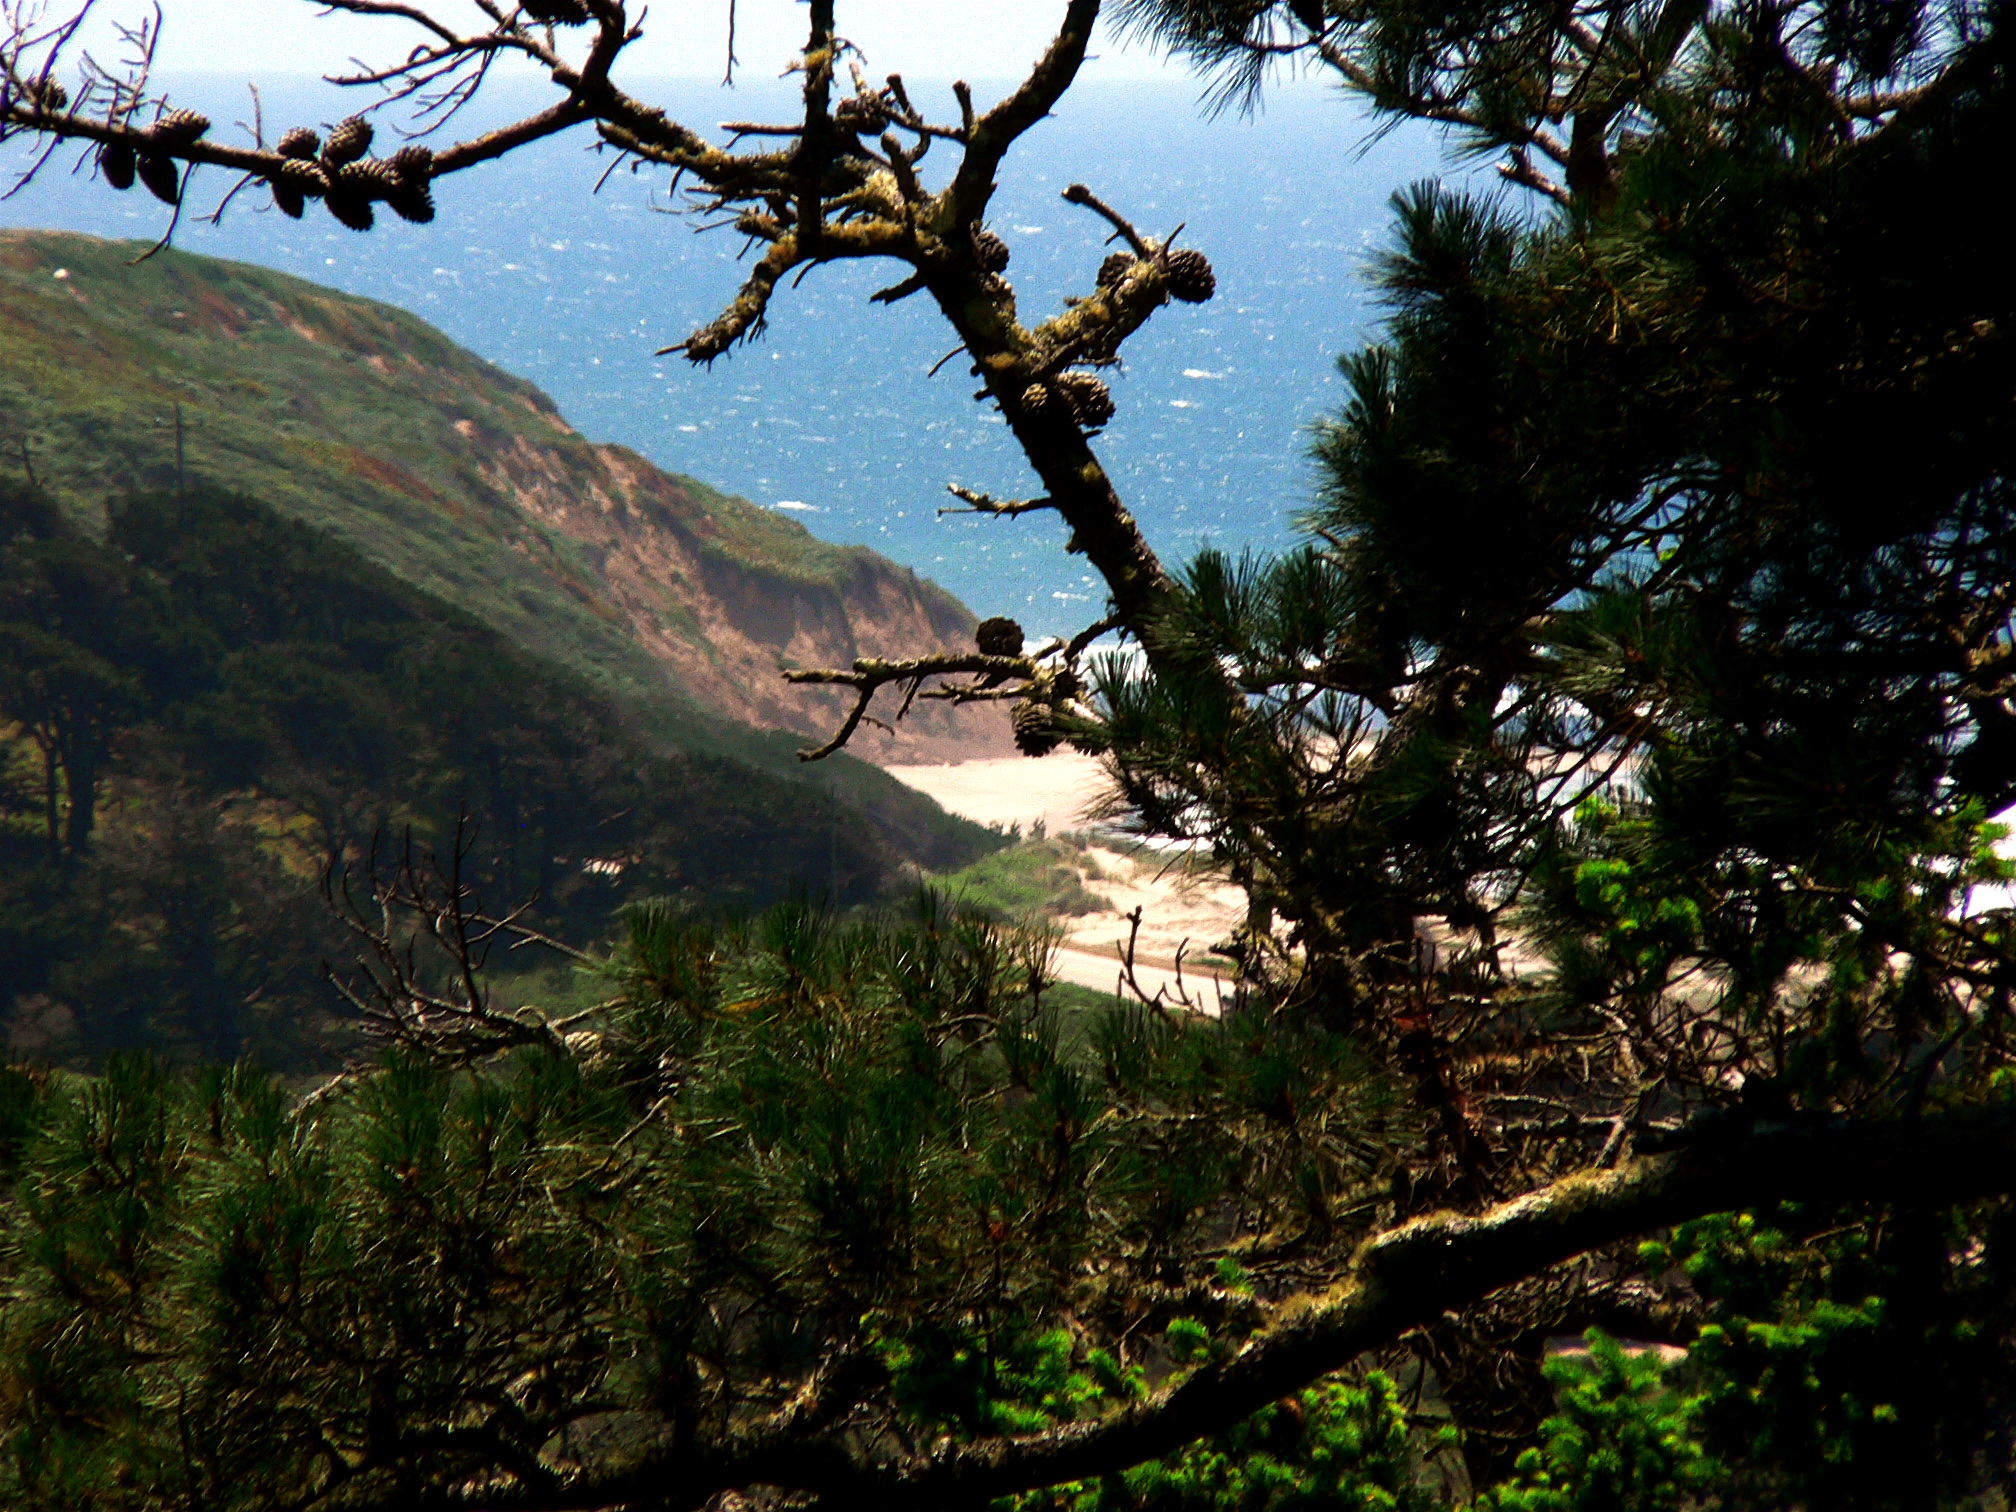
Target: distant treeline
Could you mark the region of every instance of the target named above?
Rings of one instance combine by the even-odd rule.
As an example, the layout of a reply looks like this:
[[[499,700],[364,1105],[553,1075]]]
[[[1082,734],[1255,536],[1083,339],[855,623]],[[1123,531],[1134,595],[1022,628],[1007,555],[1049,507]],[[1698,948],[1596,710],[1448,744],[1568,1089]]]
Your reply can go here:
[[[324,867],[378,836],[444,846],[465,811],[475,829],[477,880],[497,906],[534,898],[544,922],[580,941],[599,939],[623,902],[667,894],[717,906],[758,906],[798,891],[862,902],[900,883],[899,843],[821,790],[726,759],[666,750],[624,714],[466,615],[393,577],[343,545],[250,499],[214,491],[137,497],[113,506],[103,540],[84,531],[34,488],[0,483],[0,1001],[15,1053],[88,1060],[136,1043],[210,1061],[256,1052],[272,1064],[307,1065],[323,1057],[334,1000],[319,963],[343,951],[318,892]]]

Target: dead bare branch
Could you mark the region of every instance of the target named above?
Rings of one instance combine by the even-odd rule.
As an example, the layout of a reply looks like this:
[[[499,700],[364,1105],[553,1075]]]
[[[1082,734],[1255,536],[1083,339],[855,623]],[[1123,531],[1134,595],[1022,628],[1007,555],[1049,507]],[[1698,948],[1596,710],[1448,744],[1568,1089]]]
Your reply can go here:
[[[1013,517],[1040,510],[1053,510],[1057,508],[1056,502],[1047,497],[1023,500],[998,500],[983,492],[974,491],[957,484],[947,484],[947,491],[968,503],[969,508],[941,507],[936,512],[941,517],[950,514],[980,514],[992,516]]]
[[[448,858],[417,850],[409,831],[395,864],[381,865],[381,840],[373,838],[359,877],[342,858],[333,859],[322,880],[325,902],[359,947],[352,971],[342,972],[325,962],[324,976],[358,1015],[363,1032],[378,1042],[420,1049],[460,1065],[522,1045],[539,1045],[565,1052],[557,1029],[534,1013],[498,1010],[483,976],[494,947],[555,943],[527,922],[525,904],[498,916],[487,912],[467,873],[476,835],[465,813],[459,820]]]
[[[1115,227],[1117,234],[1125,239],[1139,257],[1145,259],[1153,257],[1157,249],[1121,214],[1096,196],[1084,184],[1072,183],[1060,195],[1066,202],[1093,210]]]

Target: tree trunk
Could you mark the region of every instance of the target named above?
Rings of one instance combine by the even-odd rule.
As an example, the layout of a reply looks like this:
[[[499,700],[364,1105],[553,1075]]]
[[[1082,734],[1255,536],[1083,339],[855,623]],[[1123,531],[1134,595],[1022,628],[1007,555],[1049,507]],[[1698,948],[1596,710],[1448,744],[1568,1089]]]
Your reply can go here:
[[[77,741],[64,754],[63,764],[68,800],[62,847],[72,854],[79,855],[86,849],[95,825],[95,799],[99,762],[95,742]]]
[[[44,774],[43,782],[46,838],[49,852],[53,859],[61,854],[61,833],[58,788],[59,784],[57,755],[53,744],[38,739],[37,743],[42,753]]]

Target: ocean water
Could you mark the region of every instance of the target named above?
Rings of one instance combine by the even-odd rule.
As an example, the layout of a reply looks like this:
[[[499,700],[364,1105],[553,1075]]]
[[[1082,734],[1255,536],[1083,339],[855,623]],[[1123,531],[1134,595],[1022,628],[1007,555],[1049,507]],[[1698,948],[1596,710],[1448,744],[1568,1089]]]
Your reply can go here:
[[[1050,516],[1000,520],[938,515],[949,482],[1007,497],[1035,492],[1035,480],[958,357],[927,377],[953,340],[927,300],[871,306],[866,295],[900,276],[891,264],[827,267],[776,296],[765,336],[706,370],[652,354],[715,316],[742,280],[741,241],[730,231],[703,232],[667,198],[664,176],[616,172],[595,192],[609,160],[579,131],[443,183],[436,222],[351,234],[315,208],[297,224],[243,196],[217,227],[187,217],[176,238],[185,249],[257,262],[414,310],[466,346],[545,389],[580,431],[790,514],[827,539],[868,545],[942,583],[980,613],[1014,613],[1034,633],[1067,633],[1097,614],[1103,595]],[[1153,235],[1174,231],[1213,258],[1220,292],[1209,305],[1167,307],[1129,345],[1126,367],[1111,380],[1119,413],[1097,446],[1158,551],[1177,562],[1206,542],[1269,550],[1291,539],[1291,516],[1313,497],[1308,429],[1342,402],[1335,359],[1377,329],[1367,270],[1387,237],[1394,190],[1449,170],[1439,136],[1421,127],[1379,135],[1334,91],[1306,82],[1276,91],[1257,116],[1208,115],[1191,84],[1110,84],[1078,90],[1011,155],[989,219],[1010,245],[1023,319],[1041,319],[1067,292],[1087,290],[1106,248],[1105,223],[1059,200],[1064,185],[1082,180]],[[137,190],[120,196],[75,171],[68,152],[0,208],[0,223],[149,238],[165,229],[167,211]],[[790,96],[779,86],[668,80],[648,94],[688,123],[789,118]],[[263,97],[266,123],[325,122],[351,108],[331,91],[307,82]],[[226,122],[250,115],[241,85],[201,76],[176,81],[176,96]],[[926,112],[952,110],[948,88],[912,85]],[[226,185],[220,177],[192,192],[190,209],[209,209]],[[925,165],[927,181],[950,171],[952,154],[943,143]]]

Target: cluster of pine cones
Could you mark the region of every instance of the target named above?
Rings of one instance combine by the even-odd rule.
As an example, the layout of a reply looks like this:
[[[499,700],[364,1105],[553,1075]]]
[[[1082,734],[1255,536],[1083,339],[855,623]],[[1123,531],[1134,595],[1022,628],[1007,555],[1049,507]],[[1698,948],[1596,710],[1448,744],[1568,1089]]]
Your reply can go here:
[[[1026,696],[1015,703],[1011,710],[1011,726],[1016,746],[1025,756],[1042,757],[1055,750],[1065,738],[1056,721],[1056,707],[1082,691],[1078,678],[1068,670],[1038,672],[1030,683]],[[993,656],[1021,656],[1026,640],[1021,626],[1012,619],[998,616],[982,621],[976,631],[976,646],[983,654]]]
[[[1089,374],[1066,371],[1045,381],[1030,383],[1022,394],[1023,407],[1030,413],[1040,415],[1060,409],[1087,431],[1097,432],[1114,417],[1115,407],[1109,388],[1103,381]]]
[[[119,191],[131,188],[136,179],[158,198],[169,205],[179,204],[182,174],[172,152],[187,149],[207,133],[212,122],[205,116],[193,110],[176,110],[163,115],[151,125],[136,133],[143,145],[125,141],[105,144],[98,153],[98,166],[106,181]]]
[[[1216,290],[1215,273],[1207,257],[1201,252],[1191,249],[1179,249],[1158,254],[1172,296],[1185,303],[1204,303],[1214,297]],[[1115,252],[1104,259],[1095,278],[1099,288],[1113,288],[1122,283],[1142,260],[1127,252]]]
[[[301,217],[307,198],[320,197],[337,221],[356,231],[370,230],[374,223],[373,203],[384,202],[405,220],[424,223],[433,219],[434,207],[429,186],[433,170],[432,150],[416,144],[402,147],[388,158],[369,158],[374,133],[368,120],[352,116],[331,129],[326,141],[319,141],[313,131],[298,126],[283,134],[276,146],[285,162],[270,181],[275,204],[292,219]]]
[[[1088,432],[1097,432],[1115,416],[1115,405],[1106,383],[1088,373],[1066,372],[1029,384],[1021,394],[1024,409],[1036,416],[1061,410]],[[1199,251],[1184,249],[1155,254],[1172,296],[1189,303],[1207,302],[1216,292],[1215,274],[1208,259]],[[1103,289],[1115,289],[1146,261],[1127,252],[1115,252],[1104,259],[1097,273],[1097,285]],[[991,233],[976,232],[976,251],[986,269],[987,242],[999,242]],[[1117,358],[1117,346],[1113,351],[1093,350],[1078,359],[1105,362]],[[1001,263],[1005,266],[1007,250],[1004,243],[1000,248]]]
[[[429,148],[411,144],[382,159],[368,157],[374,136],[372,125],[362,117],[350,117],[331,129],[325,142],[305,126],[288,129],[275,145],[282,161],[267,179],[276,206],[292,219],[302,217],[307,199],[321,198],[337,221],[354,230],[370,230],[375,222],[373,203],[383,202],[409,222],[431,222],[435,213],[430,189],[434,156]],[[174,151],[185,151],[209,131],[210,119],[194,111],[179,110],[166,114],[141,133],[142,144],[124,141],[105,144],[98,153],[99,170],[114,189],[127,190],[137,180],[167,204],[179,202],[182,178]]]
[[[1067,669],[1041,676],[1030,685],[1029,696],[1016,702],[1011,709],[1011,728],[1017,749],[1027,757],[1047,756],[1065,742],[1066,734],[1057,721],[1060,707],[1083,690],[1078,678]]]

